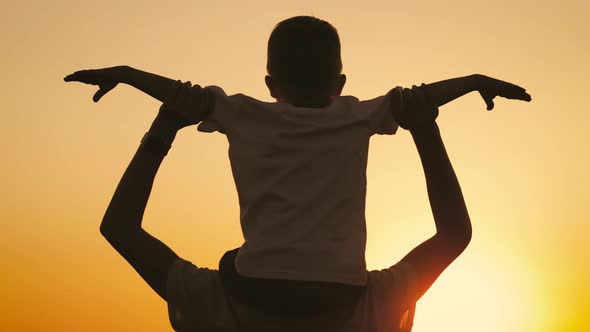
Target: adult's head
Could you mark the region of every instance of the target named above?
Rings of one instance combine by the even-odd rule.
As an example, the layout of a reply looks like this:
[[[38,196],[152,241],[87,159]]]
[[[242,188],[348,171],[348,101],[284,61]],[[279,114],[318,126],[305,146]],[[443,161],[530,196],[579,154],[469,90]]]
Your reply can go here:
[[[268,75],[264,78],[272,97],[280,101],[303,107],[319,107],[327,105],[334,96],[339,96],[346,81],[346,76],[342,74],[341,47],[337,31],[330,23],[311,16],[298,16],[284,20],[276,25],[268,41],[267,68]]]

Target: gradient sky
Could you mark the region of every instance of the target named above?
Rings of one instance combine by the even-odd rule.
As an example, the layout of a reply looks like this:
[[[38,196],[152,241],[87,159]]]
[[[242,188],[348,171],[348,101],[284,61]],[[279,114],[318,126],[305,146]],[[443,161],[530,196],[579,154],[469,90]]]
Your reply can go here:
[[[443,107],[438,122],[463,190],[473,223],[474,235],[470,247],[442,276],[418,304],[414,331],[498,331],[515,332],[580,331],[590,329],[590,268],[589,157],[587,129],[590,117],[586,104],[590,41],[590,6],[587,1],[503,0],[488,2],[453,0],[339,2],[335,1],[14,1],[3,5],[0,14],[2,117],[0,124],[2,160],[0,171],[0,268],[0,331],[170,331],[165,304],[98,233],[99,223],[118,182],[157,111],[159,103],[127,86],[119,86],[96,105],[92,101],[93,87],[61,81],[64,76],[76,70],[124,64],[202,85],[217,84],[230,93],[244,93],[265,101],[271,100],[263,81],[267,38],[276,22],[295,15],[314,15],[333,23],[341,35],[344,70],[349,79],[343,93],[365,99],[385,94],[390,88],[479,73],[510,81],[526,88],[533,95],[533,103],[497,100],[495,111],[486,112],[484,102],[474,93]],[[202,134],[193,127],[182,130],[161,168],[143,221],[146,228],[173,248],[181,256],[201,266],[215,268],[223,251],[241,245],[237,197],[230,171],[225,137],[219,134]],[[367,262],[370,269],[387,268],[434,232],[421,167],[409,134],[400,130],[399,135],[375,137],[371,143],[368,172],[367,222],[368,232]]]

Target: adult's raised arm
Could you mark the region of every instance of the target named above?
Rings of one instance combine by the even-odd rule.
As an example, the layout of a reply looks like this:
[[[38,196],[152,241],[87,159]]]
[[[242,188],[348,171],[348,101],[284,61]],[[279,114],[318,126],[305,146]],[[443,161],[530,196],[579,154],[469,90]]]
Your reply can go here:
[[[113,247],[140,275],[156,293],[166,301],[166,285],[168,272],[178,256],[167,246],[142,228],[143,215],[149,198],[156,174],[164,158],[167,147],[171,145],[177,132],[161,111],[149,131],[146,141],[140,145],[119,183],[102,220],[100,227],[100,232]]]
[[[448,157],[437,124],[433,123],[412,130],[412,135],[420,156],[425,176],[429,200],[436,227],[436,234],[415,248],[402,259],[411,265],[416,272],[417,280],[416,299],[420,298],[430,287],[442,272],[464,251],[471,239],[471,223],[458,180]]]
[[[410,112],[419,112],[433,115],[430,121],[422,121],[411,126],[410,130],[419,154],[424,172],[430,204],[436,227],[436,234],[418,246],[406,255],[402,260],[412,266],[416,273],[416,287],[414,296],[416,300],[424,294],[448,265],[464,251],[471,239],[471,223],[458,180],[453,169],[442,140],[438,126],[434,120],[438,112],[432,111],[436,107],[421,88],[413,88],[414,95],[405,90],[404,96]]]
[[[208,103],[199,102],[194,105],[191,101],[202,93],[199,86],[196,90],[191,91],[188,83],[183,86],[178,84],[171,95],[167,97],[151,127],[144,137],[141,144],[119,183],[103,218],[100,228],[101,233],[114,248],[118,252],[163,299],[167,300],[166,291],[167,275],[173,263],[178,257],[170,248],[148,233],[142,227],[142,219],[156,174],[176,135],[177,131],[184,127],[196,124],[206,115]]]

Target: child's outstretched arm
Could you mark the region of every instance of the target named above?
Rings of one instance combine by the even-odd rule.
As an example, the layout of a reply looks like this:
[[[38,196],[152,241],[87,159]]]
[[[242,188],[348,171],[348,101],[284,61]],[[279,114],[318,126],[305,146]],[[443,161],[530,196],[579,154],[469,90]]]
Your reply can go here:
[[[478,91],[486,103],[488,110],[492,110],[494,106],[493,99],[498,96],[510,99],[514,99],[526,101],[530,101],[531,97],[524,88],[510,83],[479,74],[445,80],[425,85],[425,88],[432,101],[439,107],[470,92]]]
[[[124,83],[132,86],[140,90],[163,103],[166,96],[170,95],[175,87],[175,80],[133,68],[129,66],[117,66],[108,68],[85,70],[81,70],[69,75],[64,78],[65,82],[75,81],[93,85],[98,85],[99,89],[92,98],[96,103],[107,93],[114,88],[120,83]]]

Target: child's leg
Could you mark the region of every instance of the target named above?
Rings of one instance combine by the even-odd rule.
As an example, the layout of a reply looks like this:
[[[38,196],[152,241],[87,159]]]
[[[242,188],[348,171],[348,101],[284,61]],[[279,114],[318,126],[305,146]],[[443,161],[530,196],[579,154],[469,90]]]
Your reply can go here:
[[[349,285],[329,282],[269,279],[245,277],[238,274],[235,268],[235,261],[239,248],[227,252],[220,261],[219,269],[222,282],[231,295],[241,302],[267,311],[285,314],[321,314],[329,312],[352,310],[364,290],[364,286]]]

